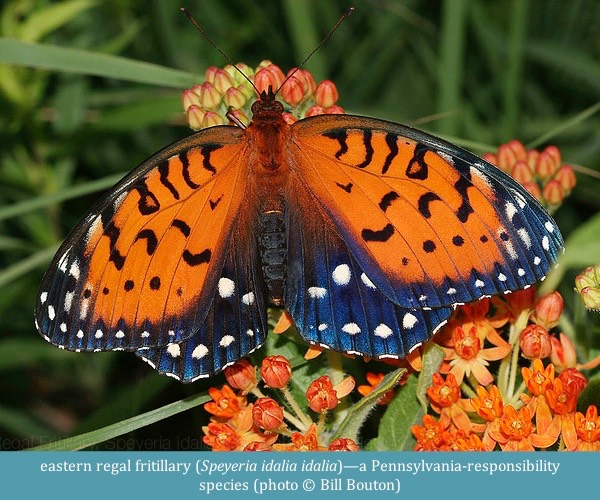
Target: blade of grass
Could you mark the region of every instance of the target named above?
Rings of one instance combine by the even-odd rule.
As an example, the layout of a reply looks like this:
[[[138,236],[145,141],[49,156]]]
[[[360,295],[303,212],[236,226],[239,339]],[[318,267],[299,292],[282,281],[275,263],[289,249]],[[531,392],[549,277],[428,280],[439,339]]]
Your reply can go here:
[[[199,406],[210,399],[208,395],[204,394],[199,394],[164,406],[136,416],[90,432],[66,438],[29,449],[35,451],[58,450],[80,450],[158,422],[177,414]]]
[[[51,205],[70,199],[106,189],[112,186],[126,174],[123,172],[92,181],[84,183],[71,187],[67,190],[40,196],[17,203],[13,205],[0,207],[0,221],[9,218],[22,215],[31,211]]]
[[[59,245],[57,245],[39,251],[14,264],[10,265],[0,272],[0,287],[1,287],[12,281],[17,279],[49,261],[55,253]]]
[[[191,87],[196,82],[193,74],[149,63],[101,53],[70,48],[41,44],[27,43],[12,39],[0,38],[0,63],[31,67],[96,76],[163,86],[180,88]]]
[[[440,55],[437,87],[439,92],[437,112],[442,113],[454,110],[461,110],[461,97],[465,39],[465,29],[467,14],[468,0],[444,0],[442,10],[442,23],[440,39]],[[454,113],[437,123],[437,132],[444,134],[457,135],[460,117],[458,113]]]
[[[535,148],[566,130],[579,124],[600,111],[600,100],[593,105],[582,111],[573,117],[563,121],[556,127],[550,130],[535,140],[527,144],[526,148],[530,149]]]
[[[504,110],[503,117],[503,122],[501,126],[501,136],[504,141],[508,140],[514,136],[518,122],[519,108],[519,90],[521,87],[521,78],[524,56],[524,42],[527,29],[527,24],[529,5],[528,0],[513,0],[510,12],[510,30],[508,44],[508,59],[503,76],[504,78],[502,92],[502,98]]]

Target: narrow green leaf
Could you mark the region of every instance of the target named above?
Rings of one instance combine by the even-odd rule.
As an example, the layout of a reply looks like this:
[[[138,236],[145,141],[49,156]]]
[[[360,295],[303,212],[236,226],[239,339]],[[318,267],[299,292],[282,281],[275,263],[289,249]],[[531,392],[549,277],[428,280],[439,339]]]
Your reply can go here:
[[[97,2],[88,0],[74,0],[70,1],[65,1],[39,9],[34,10],[27,18],[24,22],[21,30],[20,37],[23,41],[31,42],[35,42],[69,22],[82,12],[94,6]]]
[[[158,422],[177,414],[199,406],[211,399],[205,394],[199,394],[164,406],[136,416],[90,432],[70,437],[56,441],[32,448],[29,450],[36,451],[58,450],[69,451],[80,450]]]
[[[50,439],[55,436],[55,433],[25,412],[2,406],[0,406],[0,428],[11,433],[11,434],[27,438],[32,436],[43,437],[46,439]],[[21,448],[24,440],[19,440],[19,445],[14,448]]]
[[[358,436],[361,429],[368,416],[372,411],[379,400],[398,383],[401,377],[406,373],[406,369],[401,368],[385,375],[383,379],[371,393],[362,398],[358,402],[348,409],[348,413],[346,417],[340,424],[331,439],[343,437],[352,439],[358,443]]]
[[[78,49],[41,44],[27,43],[12,39],[0,38],[0,63],[10,64],[59,71],[98,76],[115,79],[178,88],[191,87],[196,82],[193,74],[149,63],[106,54]]]
[[[417,423],[423,414],[420,404],[416,398],[417,382],[416,377],[408,377],[406,385],[401,388],[388,407],[380,422],[379,428],[378,437],[369,442],[366,449],[372,451],[413,450],[415,441],[411,431],[411,426]]]
[[[0,271],[0,287],[5,285],[10,282],[17,279],[49,261],[56,251],[58,246],[55,246],[41,250],[20,261],[5,268],[4,270]]]
[[[0,207],[0,220],[22,215],[37,209],[46,207],[57,203],[63,201],[106,189],[112,186],[126,174],[123,172],[92,181],[73,186],[68,189],[50,194],[36,197],[8,206]]]

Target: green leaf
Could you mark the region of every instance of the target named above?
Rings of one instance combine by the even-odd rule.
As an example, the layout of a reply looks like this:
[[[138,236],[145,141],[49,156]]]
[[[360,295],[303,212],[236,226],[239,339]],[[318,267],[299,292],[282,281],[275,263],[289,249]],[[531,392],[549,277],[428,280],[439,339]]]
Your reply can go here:
[[[426,395],[426,389],[432,385],[432,375],[437,372],[444,358],[444,351],[442,347],[432,342],[430,342],[425,349],[422,358],[422,368],[418,378],[416,396],[421,405],[422,410],[425,414],[427,410],[428,403]]]
[[[181,88],[190,87],[196,83],[196,79],[193,74],[149,63],[106,54],[78,49],[41,44],[27,43],[12,39],[0,38],[0,63],[32,67],[43,69],[98,76],[126,81],[138,82],[169,87]]]
[[[69,22],[82,12],[94,6],[96,2],[88,0],[75,0],[71,1],[65,1],[33,11],[26,19],[23,23],[19,38],[28,42],[35,42],[40,40],[46,35],[54,31]]]
[[[182,412],[199,406],[211,399],[205,394],[199,394],[164,406],[136,416],[90,432],[70,437],[56,441],[32,448],[29,450],[38,451],[55,450],[72,451],[84,449],[94,445],[133,431],[160,421]]]
[[[417,379],[413,376],[409,376],[406,383],[391,402],[381,420],[377,437],[369,442],[366,449],[372,451],[411,450],[414,448],[415,441],[411,431],[411,426],[417,423],[423,414],[420,404],[416,397],[417,383]]]
[[[406,373],[406,369],[401,368],[385,375],[383,379],[371,393],[359,400],[359,402],[352,406],[332,437],[332,440],[341,437],[349,438],[357,442],[359,433],[368,416],[372,411],[379,400],[398,383],[401,377]]]
[[[600,408],[600,372],[593,377],[589,381],[585,388],[580,395],[577,402],[577,408],[579,412],[585,413],[589,405],[594,405],[598,408]]]

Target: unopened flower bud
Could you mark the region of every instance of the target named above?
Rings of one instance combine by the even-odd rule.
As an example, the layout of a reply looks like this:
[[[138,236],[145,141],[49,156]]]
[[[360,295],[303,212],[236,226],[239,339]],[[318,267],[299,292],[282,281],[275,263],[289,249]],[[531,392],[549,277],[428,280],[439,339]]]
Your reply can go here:
[[[564,300],[559,292],[555,291],[540,298],[536,304],[532,320],[537,324],[549,330],[558,324],[561,315],[564,307]]]
[[[235,87],[234,81],[231,77],[225,70],[219,69],[214,75],[213,85],[220,94],[224,95],[229,88]]]
[[[252,411],[253,422],[259,427],[268,431],[273,431],[277,429],[282,425],[284,416],[283,415],[283,409],[278,405],[276,401],[270,398],[264,397],[258,399],[254,404]]]
[[[229,367],[225,368],[224,373],[226,379],[229,385],[234,388],[239,389],[246,393],[256,386],[257,381],[256,374],[256,368],[246,359],[241,359]]]
[[[207,111],[204,116],[203,123],[203,127],[201,128],[206,128],[210,127],[224,124],[224,120],[222,116],[217,113],[213,111]]]
[[[543,197],[549,205],[560,205],[565,197],[565,192],[559,181],[552,179],[545,184],[543,191]]]
[[[306,395],[309,406],[312,410],[318,413],[324,413],[336,407],[339,402],[339,400],[330,378],[327,376],[322,376],[312,382],[306,391]]]
[[[288,78],[281,88],[281,96],[284,101],[288,104],[292,106],[296,106],[304,99],[305,95],[304,91],[303,86],[300,80],[294,75]]]
[[[182,92],[182,103],[184,111],[187,112],[190,106],[194,105],[200,107],[200,100],[198,95],[190,89],[187,89]]]
[[[204,119],[205,113],[200,107],[195,105],[190,105],[186,111],[186,115],[187,121],[190,127],[194,130],[199,130],[203,128]]]
[[[343,108],[341,106],[337,105],[333,105],[325,109],[325,114],[345,114],[345,112]]]
[[[519,160],[513,166],[509,172],[512,177],[518,182],[523,185],[534,181],[533,173],[530,167],[525,161]]]
[[[550,338],[552,346],[551,361],[556,368],[557,371],[562,371],[570,368],[574,368],[577,364],[577,357],[575,347],[571,339],[563,333],[560,333],[558,340],[555,336]]]
[[[292,370],[291,365],[288,359],[280,355],[275,355],[271,356],[267,356],[262,360],[260,372],[263,380],[266,385],[273,388],[281,388],[288,384],[291,377]]]
[[[335,85],[331,80],[325,80],[319,83],[315,91],[315,103],[323,108],[327,108],[334,105],[337,101],[339,97],[338,91]]]
[[[557,171],[561,164],[556,162],[556,151],[559,151],[555,148],[546,148],[546,150],[542,151],[539,156],[536,163],[535,170],[536,175],[542,180],[544,181],[551,178]],[[561,155],[558,153],[559,159]]]
[[[576,184],[576,177],[573,168],[569,165],[564,165],[555,173],[554,179],[560,183],[564,190],[566,195],[570,194]]]
[[[533,359],[537,358],[542,359],[548,357],[552,351],[552,346],[549,333],[546,329],[538,325],[530,324],[522,332],[520,336],[520,347],[523,354],[526,358]]]
[[[200,85],[198,90],[198,86],[194,86],[193,90],[199,95],[201,105],[204,109],[209,110],[213,110],[217,108],[221,101],[221,95],[217,89],[211,83],[207,81]]]
[[[321,115],[325,114],[325,112],[324,108],[318,105],[312,105],[306,112],[306,117]]]
[[[567,368],[560,373],[557,378],[561,379],[565,385],[574,387],[577,396],[581,393],[586,386],[588,382],[587,378],[578,370],[574,368]]]
[[[523,186],[534,198],[540,202],[543,202],[543,197],[542,192],[539,186],[536,182],[528,182],[523,184]]]

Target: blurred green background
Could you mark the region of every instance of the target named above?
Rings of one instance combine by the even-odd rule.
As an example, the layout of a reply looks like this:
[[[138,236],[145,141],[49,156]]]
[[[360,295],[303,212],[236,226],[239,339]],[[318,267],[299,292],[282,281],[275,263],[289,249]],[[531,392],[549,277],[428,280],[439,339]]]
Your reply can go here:
[[[340,0],[237,0],[159,1],[124,0],[90,1],[3,0],[0,9],[0,371],[0,449],[26,448],[61,436],[89,431],[204,391],[209,381],[185,386],[157,374],[134,356],[121,353],[82,355],[63,352],[45,343],[34,330],[32,315],[37,286],[55,248],[91,205],[117,178],[166,145],[188,134],[181,108],[180,90],[202,81],[206,66],[226,63],[178,10],[184,5],[230,58],[253,66],[268,58],[285,70],[298,64],[325,36],[349,4]],[[355,12],[306,66],[318,79],[333,79],[340,90],[340,104],[350,113],[384,118],[426,129],[482,154],[513,138],[536,147],[557,144],[565,162],[580,166],[576,191],[555,215],[566,238],[587,220],[592,220],[600,205],[600,114],[600,2],[593,0],[401,0],[355,0]],[[200,447],[202,411],[181,413],[98,447],[102,449],[167,449]],[[582,316],[572,292],[572,276],[577,266],[600,260],[598,243],[593,244],[560,276],[569,314]],[[590,338],[597,322],[588,317],[578,322]]]

